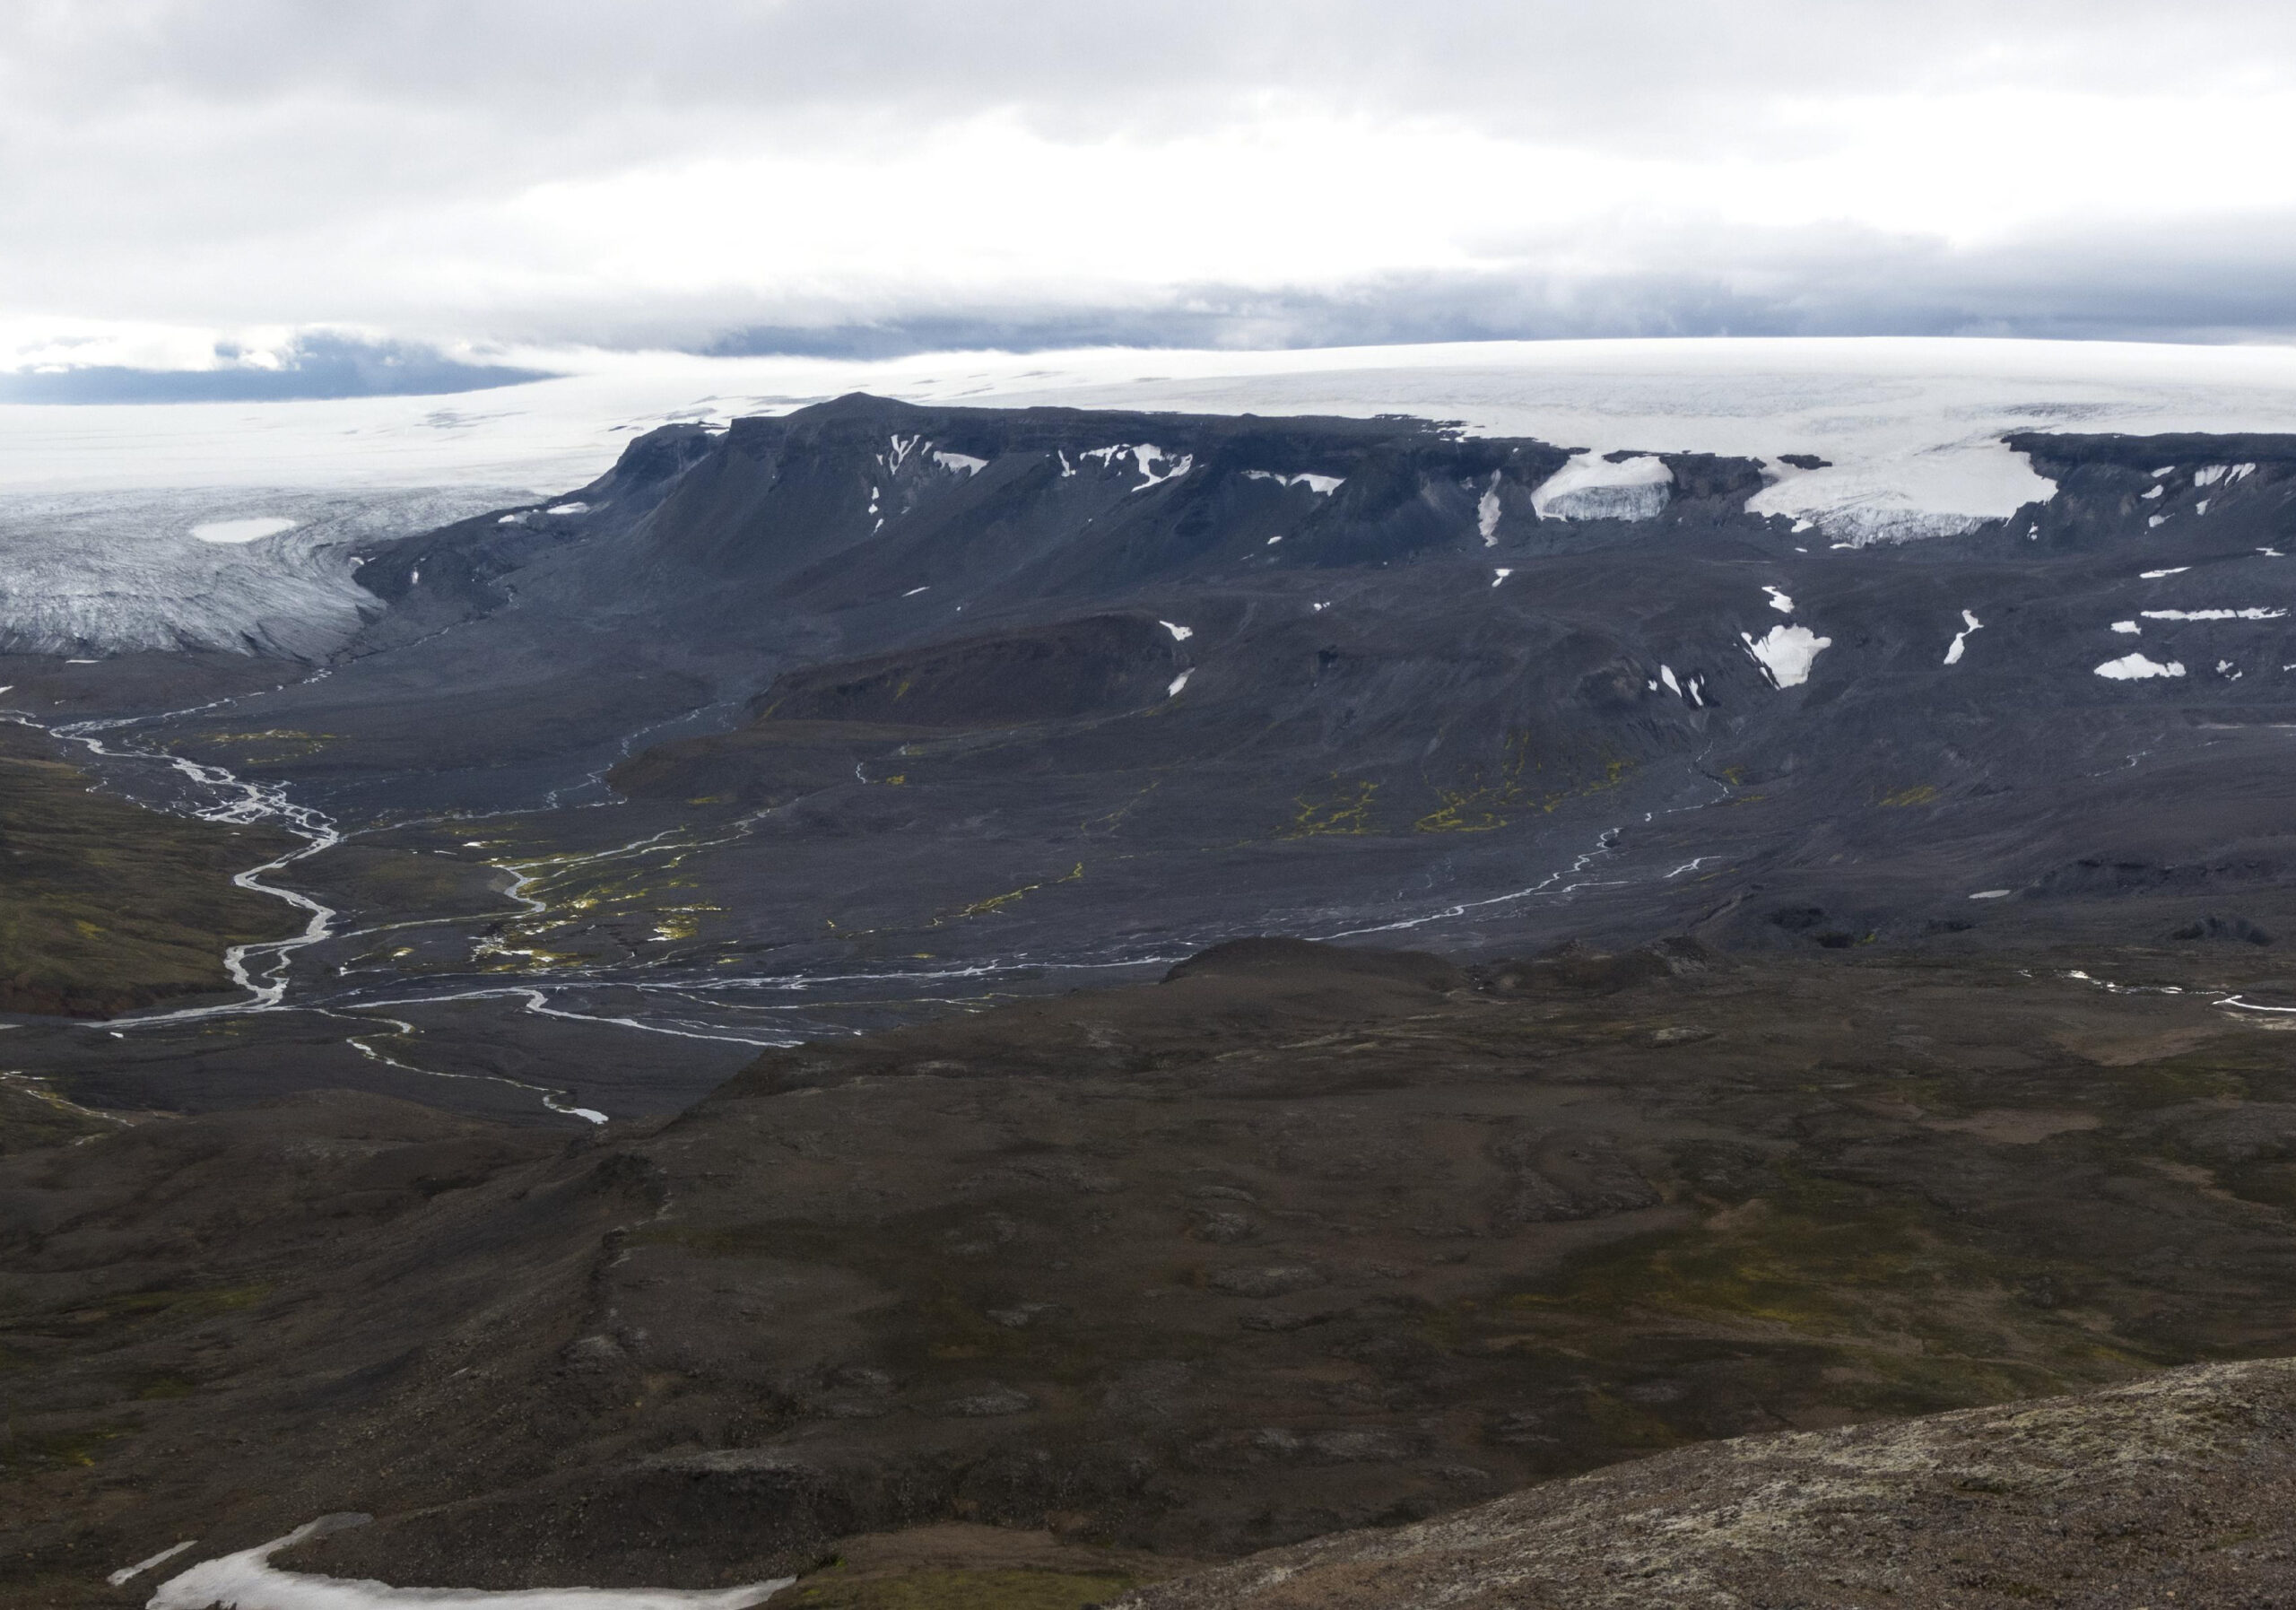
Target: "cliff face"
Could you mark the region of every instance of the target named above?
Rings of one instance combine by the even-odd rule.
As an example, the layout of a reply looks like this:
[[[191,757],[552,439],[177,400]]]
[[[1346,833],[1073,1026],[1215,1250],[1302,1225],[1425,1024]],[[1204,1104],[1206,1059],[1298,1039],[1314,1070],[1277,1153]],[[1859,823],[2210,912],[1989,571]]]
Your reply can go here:
[[[1522,1493],[1416,1527],[1338,1535],[1125,1596],[1124,1610],[1352,1610],[1376,1605],[1465,1610],[1590,1610],[1616,1607],[1922,1606],[1929,1610],[2196,1605],[2224,1610],[2287,1605],[2296,1580],[2296,1360],[2186,1368],[2104,1392],[1843,1431],[1742,1439],[1672,1453]]]

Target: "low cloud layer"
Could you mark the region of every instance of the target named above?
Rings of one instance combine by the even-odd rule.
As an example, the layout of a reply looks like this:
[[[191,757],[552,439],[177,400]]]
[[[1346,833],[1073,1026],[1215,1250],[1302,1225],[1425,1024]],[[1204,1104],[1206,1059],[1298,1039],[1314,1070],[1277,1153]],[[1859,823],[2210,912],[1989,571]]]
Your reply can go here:
[[[25,0],[0,16],[0,361],[12,397],[126,395],[143,373],[212,371],[215,396],[485,383],[506,351],[582,345],[870,354],[944,346],[1288,345],[1554,335],[1983,333],[2209,339],[2296,338],[2296,173],[2280,157],[2296,115],[2296,16],[2274,4],[2126,3],[1759,3],[1322,0],[1241,7],[1151,0],[1113,11],[1018,0],[692,0],[671,13],[622,0],[489,0],[359,8],[301,0]]]

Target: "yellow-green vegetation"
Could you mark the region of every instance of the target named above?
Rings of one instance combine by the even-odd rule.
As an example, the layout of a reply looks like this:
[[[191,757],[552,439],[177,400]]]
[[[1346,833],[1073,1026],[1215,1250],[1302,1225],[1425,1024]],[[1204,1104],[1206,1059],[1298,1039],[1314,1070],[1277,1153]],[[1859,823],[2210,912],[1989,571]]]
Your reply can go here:
[[[1616,788],[1634,768],[1633,761],[1618,758],[1604,759],[1591,780],[1568,780],[1558,786],[1540,787],[1544,763],[1530,760],[1528,733],[1510,734],[1497,776],[1487,780],[1479,770],[1474,782],[1462,788],[1436,788],[1438,806],[1414,822],[1414,831],[1423,832],[1481,832],[1506,827],[1515,815],[1535,811],[1549,814],[1570,799]]]
[[[274,1290],[271,1283],[258,1282],[226,1286],[182,1289],[161,1289],[126,1293],[105,1299],[100,1305],[62,1315],[59,1328],[69,1328],[85,1334],[114,1327],[206,1318],[252,1308]]]
[[[22,1074],[0,1072],[0,1156],[51,1145],[68,1144],[119,1128],[119,1121],[76,1104],[48,1087],[43,1081]]]
[[[1650,1328],[1753,1345],[1819,1346],[1832,1356],[1839,1395],[1870,1411],[1914,1412],[1991,1401],[2107,1379],[2148,1360],[2073,1315],[2039,1310],[2018,1298],[2029,1283],[2070,1272],[1991,1250],[1957,1236],[1908,1199],[1777,1169],[1758,1196],[1707,1212],[1700,1224],[1611,1244],[1569,1259],[1550,1283],[1508,1297],[1498,1312],[1448,1315],[1449,1328],[1523,1352],[1570,1349]],[[1634,1405],[1588,1401],[1587,1411],[1611,1441],[1627,1446],[1657,1445],[1633,1430]]]
[[[679,897],[698,887],[698,877],[677,875],[694,855],[740,837],[739,830],[706,838],[683,827],[630,845],[597,851],[570,851],[541,856],[495,855],[486,863],[513,877],[515,897],[537,908],[510,918],[474,944],[472,957],[494,971],[528,972],[575,966],[591,959],[568,944],[573,935],[604,925],[643,925],[645,941],[658,944],[700,938],[707,917],[722,911],[724,907]]]
[[[106,1445],[129,1433],[133,1427],[119,1423],[46,1437],[21,1437],[13,1435],[0,1439],[0,1469],[26,1472],[61,1467],[90,1467],[95,1465]]]
[[[1919,806],[1935,802],[1939,796],[1939,790],[1933,785],[1923,784],[1911,787],[1887,796],[1877,801],[1879,808],[1905,808]]]
[[[953,912],[935,916],[928,926],[940,927],[948,922],[994,914],[1047,887],[1081,881],[1084,875],[1083,863],[1078,862],[1068,874],[1059,878],[1030,884],[973,902]]]
[[[1079,831],[1088,832],[1112,832],[1122,824],[1130,814],[1162,787],[1166,778],[1159,776],[1138,790],[1132,798],[1110,813],[1079,822]]]
[[[0,725],[0,1010],[91,1015],[126,1011],[172,996],[227,988],[222,953],[232,944],[287,937],[300,930],[301,918],[278,901],[230,884],[231,875],[291,849],[296,840],[269,830],[230,828],[160,814],[101,793],[45,734]]]
[[[835,1566],[805,1580],[786,1595],[788,1603],[818,1610],[1076,1610],[1105,1601],[1137,1584],[1137,1579],[1123,1574],[1082,1574],[1040,1570],[926,1570],[871,1579],[840,1580],[840,1568]]]
[[[1361,835],[1374,832],[1370,809],[1379,786],[1377,782],[1361,780],[1343,782],[1336,772],[1330,775],[1327,789],[1320,796],[1306,792],[1295,796],[1296,814],[1289,826],[1280,836],[1289,839],[1331,835]]]
[[[227,748],[235,752],[240,763],[259,766],[309,756],[345,735],[331,733],[315,733],[296,729],[274,728],[258,731],[204,734],[198,740],[201,748]]]

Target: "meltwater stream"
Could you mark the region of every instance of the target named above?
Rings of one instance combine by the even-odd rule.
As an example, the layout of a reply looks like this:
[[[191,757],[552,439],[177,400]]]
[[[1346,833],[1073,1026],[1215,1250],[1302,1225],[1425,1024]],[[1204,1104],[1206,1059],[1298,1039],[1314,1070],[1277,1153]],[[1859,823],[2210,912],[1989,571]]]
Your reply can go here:
[[[306,1013],[345,1025],[340,1043],[369,1063],[420,1078],[500,1085],[561,1117],[603,1125],[613,1102],[557,1083],[539,1068],[422,1049],[440,1025],[421,1022],[428,1010],[493,1002],[524,1017],[757,1050],[865,1030],[918,1009],[963,1010],[1058,975],[1081,982],[1152,977],[1179,958],[1239,935],[1293,927],[1324,938],[1375,942],[1452,924],[1472,927],[1531,905],[1695,871],[1708,857],[1641,866],[1625,852],[1629,824],[1604,826],[1579,852],[1520,885],[1465,899],[1435,886],[1376,911],[1320,913],[1322,922],[1274,910],[1095,954],[981,953],[922,967],[838,967],[727,973],[681,966],[674,956],[573,966],[545,980],[489,970],[352,980],[348,966],[297,976],[297,958],[312,948],[411,924],[387,921],[372,930],[279,875],[356,837],[319,809],[291,799],[285,784],[249,780],[222,766],[186,758],[137,730],[238,702],[225,700],[171,712],[46,726],[21,711],[8,716],[84,749],[111,770],[153,768],[165,788],[142,788],[148,805],[230,825],[275,825],[300,840],[295,848],[234,875],[235,884],[293,907],[305,920],[292,937],[231,945],[222,959],[239,999],[130,1014],[98,1025],[112,1034],[273,1014]],[[579,853],[491,863],[510,881],[500,892],[513,913],[537,917],[548,909],[535,889],[543,875],[726,845],[746,837],[770,809],[691,839],[672,830]],[[1642,814],[1643,822],[1699,808],[1726,790],[1694,771],[1674,805]]]
[[[263,877],[340,844],[343,836],[333,822],[317,810],[291,802],[282,786],[249,782],[223,769],[152,749],[113,747],[103,736],[157,718],[124,718],[62,725],[47,730],[107,760],[147,761],[166,766],[211,797],[211,803],[193,805],[192,814],[201,819],[227,825],[275,824],[304,841],[301,848],[233,875],[231,882],[239,887],[281,901],[308,915],[303,933],[287,939],[237,944],[227,949],[222,962],[234,984],[248,992],[248,1000],[138,1016],[138,1023],[178,1022],[276,1008],[283,1005],[294,952],[332,937],[336,910],[296,890],[265,883]]]

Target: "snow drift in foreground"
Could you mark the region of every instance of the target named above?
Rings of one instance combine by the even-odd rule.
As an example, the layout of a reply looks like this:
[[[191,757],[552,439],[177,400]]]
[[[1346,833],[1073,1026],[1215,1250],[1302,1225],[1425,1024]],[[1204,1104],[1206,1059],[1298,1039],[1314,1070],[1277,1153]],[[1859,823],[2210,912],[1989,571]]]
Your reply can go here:
[[[336,1579],[283,1571],[268,1563],[271,1554],[335,1527],[347,1518],[326,1518],[260,1546],[204,1562],[164,1582],[147,1602],[147,1610],[207,1610],[217,1605],[230,1610],[744,1610],[761,1604],[796,1579],[783,1579],[732,1588],[714,1590],[561,1588],[508,1591],[396,1588],[373,1580]]]

